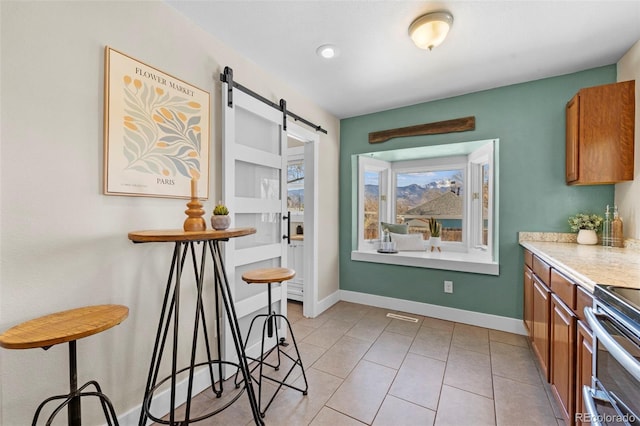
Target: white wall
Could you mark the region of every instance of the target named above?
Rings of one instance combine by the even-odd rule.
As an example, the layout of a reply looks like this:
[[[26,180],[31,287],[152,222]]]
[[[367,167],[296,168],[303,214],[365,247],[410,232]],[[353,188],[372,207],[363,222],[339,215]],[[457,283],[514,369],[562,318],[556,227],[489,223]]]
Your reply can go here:
[[[102,195],[103,155],[103,46],[108,45],[210,92],[212,116],[211,193],[204,206],[209,214],[221,187],[221,127],[219,74],[225,65],[233,67],[235,80],[276,101],[283,97],[291,110],[328,130],[328,135],[320,135],[319,251],[320,299],[338,290],[338,184],[339,120],[209,36],[169,6],[160,2],[1,2],[0,135],[2,146],[0,178],[1,259],[0,268],[0,330],[50,312],[91,304],[116,303],[130,306],[130,317],[118,327],[78,342],[79,380],[97,379],[112,399],[120,415],[140,404],[172,247],[166,244],[133,245],[126,237],[129,230],[182,228],[186,200],[109,196]],[[29,424],[37,403],[49,396],[67,391],[67,346],[59,345],[47,350],[1,351],[0,425]],[[102,423],[98,411],[84,408],[85,424]],[[190,300],[193,290],[185,287],[183,302]]]
[[[635,122],[635,151],[634,156],[635,160],[634,181],[621,183],[615,185],[615,203],[619,206],[619,211],[624,223],[624,234],[625,238],[640,239],[640,129],[640,40],[620,59],[617,65],[617,80],[621,81],[636,80],[636,92],[635,97],[636,101]]]

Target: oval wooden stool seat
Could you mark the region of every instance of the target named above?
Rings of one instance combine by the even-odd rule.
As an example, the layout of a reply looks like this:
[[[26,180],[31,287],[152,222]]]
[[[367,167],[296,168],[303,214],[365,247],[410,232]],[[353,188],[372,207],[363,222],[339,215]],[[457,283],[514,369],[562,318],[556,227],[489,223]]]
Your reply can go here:
[[[279,267],[281,268],[266,268],[253,270],[246,272],[242,275],[242,280],[250,284],[271,283],[291,280],[295,276],[296,272],[292,269]]]
[[[69,425],[81,425],[81,410],[80,401],[81,397],[95,397],[99,400],[108,425],[118,425],[117,417],[111,402],[101,389],[98,383],[93,380],[78,388],[77,381],[77,367],[76,340],[96,334],[120,324],[128,315],[129,310],[126,306],[118,305],[94,305],[55,313],[27,321],[10,328],[0,335],[0,346],[9,349],[19,349],[42,348],[46,350],[54,345],[62,343],[69,343],[69,366],[70,390],[68,394],[52,396],[44,400],[37,408],[32,423],[35,426],[41,411],[48,403],[57,400],[62,400],[52,412],[49,417],[46,424],[50,425],[54,418],[63,408],[67,407]],[[90,386],[94,387],[96,391],[86,391]]]
[[[302,392],[303,396],[308,394],[308,383],[296,341],[289,320],[283,315],[271,310],[272,303],[271,288],[271,283],[280,283],[291,280],[296,274],[295,270],[282,267],[274,268],[265,268],[248,271],[242,275],[242,279],[249,284],[268,284],[267,294],[268,302],[267,306],[268,314],[257,314],[251,321],[244,345],[245,353],[247,352],[247,344],[250,340],[251,334],[255,321],[264,317],[260,352],[258,357],[252,357],[246,354],[247,359],[255,361],[255,365],[249,370],[253,376],[254,371],[259,368],[259,375],[253,379],[258,383],[258,407],[262,418],[276,396],[283,386]],[[282,321],[287,328],[295,349],[295,358],[287,352],[281,350],[281,346],[287,346],[285,339],[278,336],[278,330],[275,325],[277,320]],[[264,373],[265,366],[279,371],[281,363],[281,356],[289,359],[292,363],[287,373],[278,377],[273,377]],[[263,409],[262,398],[262,389],[263,379],[279,385]],[[300,368],[304,382],[304,388],[297,387],[287,380],[296,367]],[[267,359],[273,351],[278,356],[275,363],[268,363]],[[238,376],[236,372],[236,387],[239,387]],[[275,345],[265,351],[267,344]],[[275,344],[272,339],[275,331]]]
[[[128,315],[129,310],[126,306],[118,305],[99,305],[73,309],[44,316],[24,322],[9,329],[0,336],[0,346],[9,349],[24,349],[44,347],[48,347],[58,344],[76,340],[101,332],[121,323]]]

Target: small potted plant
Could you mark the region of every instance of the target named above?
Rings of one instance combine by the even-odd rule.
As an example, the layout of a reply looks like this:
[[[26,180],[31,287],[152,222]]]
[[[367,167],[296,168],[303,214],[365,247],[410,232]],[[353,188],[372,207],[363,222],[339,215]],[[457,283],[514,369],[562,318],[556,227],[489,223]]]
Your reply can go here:
[[[579,213],[574,216],[569,216],[568,222],[572,232],[578,232],[577,241],[580,244],[591,244],[589,245],[597,244],[598,240],[596,232],[600,227],[603,221],[602,217],[595,214]]]
[[[436,247],[438,251],[441,251],[440,244],[441,246],[441,239],[440,235],[441,231],[441,225],[434,217],[428,218],[428,223],[430,232],[430,236],[429,240],[431,247],[432,252]]]
[[[213,213],[211,217],[211,223],[213,228],[217,230],[222,230],[227,229],[230,225],[230,220],[229,211],[227,207],[220,200],[214,208]]]

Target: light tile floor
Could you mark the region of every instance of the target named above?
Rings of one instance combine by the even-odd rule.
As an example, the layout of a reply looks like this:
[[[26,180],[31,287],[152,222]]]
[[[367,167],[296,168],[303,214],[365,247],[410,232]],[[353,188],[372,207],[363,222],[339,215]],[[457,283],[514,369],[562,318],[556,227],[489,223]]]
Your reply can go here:
[[[386,317],[390,310],[345,302],[340,302],[314,319],[303,318],[301,304],[289,301],[288,314],[298,343],[309,384],[308,396],[287,388],[279,392],[264,419],[266,425],[311,425],[315,426],[386,425],[505,425],[564,425],[548,386],[541,377],[527,339],[523,336],[411,314],[393,312],[418,319],[416,323]],[[238,401],[222,412],[197,424],[202,425],[252,425],[253,420],[246,396],[242,395]],[[234,390],[217,399],[209,389],[192,399],[191,418],[210,411],[213,405],[221,404],[233,397]],[[265,393],[270,397],[276,387],[267,384]],[[300,387],[301,376],[296,368],[294,380]],[[293,344],[285,349],[291,352]]]

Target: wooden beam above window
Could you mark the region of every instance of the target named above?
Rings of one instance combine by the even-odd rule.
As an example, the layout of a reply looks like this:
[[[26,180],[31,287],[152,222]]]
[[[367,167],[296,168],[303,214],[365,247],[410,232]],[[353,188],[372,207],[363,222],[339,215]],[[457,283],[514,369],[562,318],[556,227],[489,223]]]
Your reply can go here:
[[[475,116],[471,116],[454,119],[399,128],[369,133],[369,143],[379,143],[388,141],[390,139],[399,137],[416,136],[429,135],[468,131],[475,130]]]

